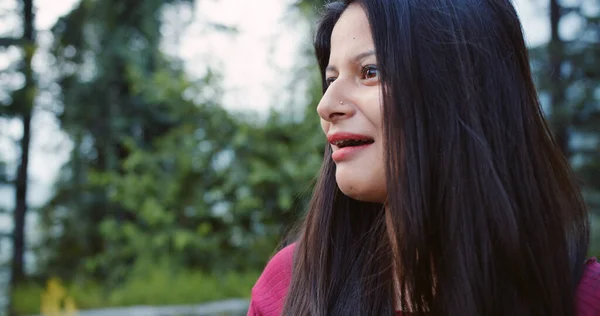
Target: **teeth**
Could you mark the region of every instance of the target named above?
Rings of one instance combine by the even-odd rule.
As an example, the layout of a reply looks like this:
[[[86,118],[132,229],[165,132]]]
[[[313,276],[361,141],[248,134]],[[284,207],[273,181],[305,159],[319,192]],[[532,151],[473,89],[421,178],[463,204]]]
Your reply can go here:
[[[354,146],[358,146],[360,145],[373,143],[373,140],[362,140],[350,139],[346,139],[348,140],[343,140],[337,141],[333,144],[341,148],[345,147]]]

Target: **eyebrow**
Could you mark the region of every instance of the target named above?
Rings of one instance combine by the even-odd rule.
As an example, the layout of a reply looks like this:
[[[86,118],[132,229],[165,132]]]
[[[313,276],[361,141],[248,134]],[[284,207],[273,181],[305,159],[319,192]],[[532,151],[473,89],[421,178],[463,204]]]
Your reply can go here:
[[[350,61],[353,63],[357,63],[361,60],[365,58],[375,54],[375,50],[371,50],[364,52],[357,55]],[[337,68],[335,66],[329,65],[326,67],[326,71],[335,71]]]

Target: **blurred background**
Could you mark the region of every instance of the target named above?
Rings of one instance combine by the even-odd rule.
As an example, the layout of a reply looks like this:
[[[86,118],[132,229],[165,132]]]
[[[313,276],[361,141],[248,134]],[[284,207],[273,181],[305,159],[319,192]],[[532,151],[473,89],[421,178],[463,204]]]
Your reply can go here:
[[[103,315],[131,315],[119,308],[131,306],[151,306],[142,315],[244,315],[251,288],[266,262],[305,210],[321,160],[324,143],[315,110],[320,94],[320,84],[311,44],[317,10],[325,1],[285,0],[0,0],[0,315],[53,315],[60,310],[69,315],[97,309]],[[513,0],[523,24],[543,108],[560,145],[582,181],[584,196],[594,215],[600,213],[600,0]],[[600,255],[600,228],[596,215],[591,216],[595,227],[590,255]]]

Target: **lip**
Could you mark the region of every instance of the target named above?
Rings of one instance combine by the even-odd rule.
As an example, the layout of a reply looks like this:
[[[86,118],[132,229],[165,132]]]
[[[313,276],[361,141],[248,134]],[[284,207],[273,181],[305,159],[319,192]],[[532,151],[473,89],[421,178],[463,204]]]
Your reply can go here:
[[[373,138],[368,136],[359,134],[342,132],[338,132],[327,136],[328,141],[332,146],[333,151],[332,155],[332,159],[337,163],[349,159],[353,155],[361,150],[366,148],[373,144],[366,144],[358,146],[351,146],[340,148],[333,144],[342,140],[352,139],[355,140],[372,140]]]
[[[350,139],[357,140],[372,140],[373,138],[368,136],[359,134],[343,132],[338,132],[326,136],[329,143],[333,145],[334,143],[338,141]]]

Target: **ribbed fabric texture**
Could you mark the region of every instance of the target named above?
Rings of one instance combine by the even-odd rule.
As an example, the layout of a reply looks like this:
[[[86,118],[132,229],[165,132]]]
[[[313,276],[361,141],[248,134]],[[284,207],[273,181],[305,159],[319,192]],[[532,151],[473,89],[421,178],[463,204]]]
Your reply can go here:
[[[576,294],[578,316],[596,316],[600,315],[600,264],[595,258],[591,258],[586,263],[586,269],[585,269]]]
[[[292,264],[295,244],[291,244],[280,251],[271,259],[256,283],[252,290],[252,296],[248,316],[280,316],[291,279],[292,273]],[[600,265],[594,257],[586,262],[586,267],[576,294],[577,306],[577,316],[600,316]]]
[[[282,311],[285,298],[291,280],[292,272],[292,265],[295,243],[279,251],[268,263],[261,276],[260,276],[252,290],[252,296],[248,316],[280,316]]]

